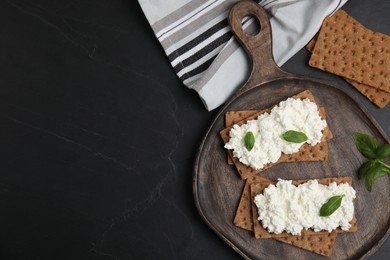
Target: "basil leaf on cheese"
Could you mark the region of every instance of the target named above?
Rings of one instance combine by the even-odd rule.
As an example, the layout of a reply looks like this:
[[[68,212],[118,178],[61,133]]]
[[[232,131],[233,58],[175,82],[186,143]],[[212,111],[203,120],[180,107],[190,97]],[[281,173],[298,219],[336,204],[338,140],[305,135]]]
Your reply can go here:
[[[305,133],[292,130],[290,130],[283,133],[281,137],[286,141],[296,143],[300,143],[305,142],[308,138]]]
[[[248,151],[251,151],[254,146],[255,140],[255,138],[253,132],[249,131],[250,132],[247,132],[244,138],[244,142],[245,146]]]
[[[324,203],[320,209],[320,216],[325,217],[329,216],[335,212],[341,205],[342,199],[344,195],[338,195],[331,197],[325,204]]]

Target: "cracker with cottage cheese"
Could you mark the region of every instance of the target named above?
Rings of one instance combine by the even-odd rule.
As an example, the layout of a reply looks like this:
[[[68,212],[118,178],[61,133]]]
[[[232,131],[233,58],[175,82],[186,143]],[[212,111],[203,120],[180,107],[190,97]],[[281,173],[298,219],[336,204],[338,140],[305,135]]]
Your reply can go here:
[[[264,228],[258,219],[259,216],[257,208],[254,201],[256,196],[260,194],[271,184],[275,184],[276,182],[264,178],[260,179],[257,177],[252,179],[249,183],[247,190],[250,190],[249,200],[252,216],[252,229],[254,232],[256,238],[272,238],[285,243],[328,257],[332,255],[337,233],[342,232],[353,232],[357,231],[357,224],[355,215],[353,212],[353,217],[350,222],[350,228],[347,230],[343,230],[338,228],[330,232],[324,230],[316,232],[312,229],[302,230],[300,235],[293,235],[286,232],[280,233],[281,234],[270,233]],[[339,177],[337,178],[324,178],[315,180],[320,184],[329,185],[332,183],[352,185],[352,178],[348,177]],[[295,180],[291,182],[295,185],[306,183],[314,180]],[[239,208],[243,206],[240,201]]]
[[[255,197],[258,195],[263,193],[264,189],[268,188],[272,184],[276,184],[278,181],[268,181],[262,180],[256,183],[252,183],[250,187],[251,194],[252,210],[253,228],[256,238],[276,238],[300,235],[307,235],[326,234],[330,232],[328,230],[323,230],[315,231],[311,228],[307,229],[303,228],[299,234],[293,235],[284,231],[280,233],[273,233],[268,231],[259,220],[259,211],[255,203]],[[327,178],[312,180],[295,180],[291,183],[296,186],[309,183],[311,181],[315,181],[319,184],[326,185],[332,185],[332,183],[339,184],[347,184],[353,191],[352,184],[352,177],[339,177],[335,178]],[[340,227],[334,228],[331,232],[357,232],[357,227],[356,218],[352,207],[352,211],[349,212],[351,219],[346,219],[349,223],[349,225],[345,226],[349,229],[341,229]],[[346,198],[348,196],[350,200],[353,200],[355,194],[345,194]],[[338,212],[343,212],[346,210],[343,209]],[[319,209],[318,211],[318,219],[323,217],[319,217]],[[327,219],[322,218],[327,222]],[[329,198],[324,198],[325,200]],[[317,211],[314,213],[317,214]]]
[[[283,236],[277,237],[273,237],[273,239],[310,251],[323,256],[331,256],[337,236],[337,232],[319,232],[317,233],[304,233],[299,236],[286,234]],[[242,193],[233,222],[235,226],[254,232],[252,208],[252,197],[250,188],[252,184],[265,183],[263,184],[269,185],[272,181],[260,176],[253,176],[247,179],[244,187]],[[336,179],[334,178],[329,178],[327,179],[322,179],[321,182],[325,181],[325,183]],[[349,182],[349,179],[336,178],[340,181],[345,181]],[[356,223],[355,219],[352,223]],[[353,224],[355,228],[357,226]]]
[[[303,143],[297,152],[290,154],[282,153],[280,157],[277,161],[268,163],[259,169],[243,164],[239,159],[233,155],[233,151],[230,149],[226,150],[237,169],[242,179],[246,179],[257,174],[262,171],[278,163],[285,162],[308,161],[313,161],[328,160],[328,146],[326,141],[332,138],[332,134],[327,124],[322,131],[322,137],[319,143],[313,146],[307,143]],[[235,122],[237,126],[241,126],[267,113],[271,113],[271,109],[264,109],[266,110],[261,110],[254,113],[251,111],[238,112],[240,116],[251,114],[250,116],[238,122],[236,118],[234,122]],[[315,103],[314,97],[310,91],[306,90],[290,98],[302,100],[306,99],[314,103]],[[231,140],[230,132],[233,127],[231,126],[224,129],[219,133],[226,145]],[[317,108],[321,119],[325,120],[326,117],[324,108]]]
[[[234,111],[230,111],[225,114],[225,128],[231,127],[235,124],[244,124],[248,120],[255,119],[259,115],[266,112],[270,112],[270,109],[266,109],[262,110],[248,110]],[[306,156],[297,157],[297,161],[307,161],[316,160],[316,154],[321,147],[319,146],[315,146],[314,149],[308,151]],[[227,163],[234,166],[233,157],[231,150],[227,150]],[[332,134],[328,127],[324,131],[326,142],[332,138]],[[319,111],[320,115],[326,120],[326,115],[325,108],[320,106]],[[227,136],[222,136],[222,134],[226,134],[228,132],[221,132],[221,135],[225,142],[226,143],[229,138],[228,134]],[[325,145],[321,151],[326,152],[329,146]],[[288,155],[288,158],[292,157],[294,155]],[[296,160],[290,160],[289,162],[293,162]]]

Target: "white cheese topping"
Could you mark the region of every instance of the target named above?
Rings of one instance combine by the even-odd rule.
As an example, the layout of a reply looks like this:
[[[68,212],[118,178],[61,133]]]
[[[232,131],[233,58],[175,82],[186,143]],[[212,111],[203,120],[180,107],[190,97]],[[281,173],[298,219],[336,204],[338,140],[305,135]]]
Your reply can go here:
[[[263,227],[271,233],[279,234],[285,231],[293,235],[299,235],[303,229],[312,229],[317,232],[323,230],[330,232],[338,227],[344,230],[348,230],[351,226],[350,221],[352,220],[354,211],[353,200],[356,196],[355,190],[347,183],[343,183],[338,185],[334,182],[328,185],[318,184],[317,180],[311,180],[298,186],[293,185],[291,180],[279,180],[276,185],[270,185],[264,189],[263,193],[255,196],[254,202],[258,209],[259,216],[258,220],[262,222]],[[334,213],[327,217],[321,217],[319,213],[321,206],[327,202],[332,196],[343,195],[341,205]]]
[[[322,137],[322,131],[327,125],[325,120],[321,119],[316,104],[308,99],[301,100],[301,99],[288,98],[287,100],[281,102],[273,108],[271,112],[262,114],[255,120],[249,120],[246,124],[240,125],[234,125],[230,131],[230,140],[225,144],[224,148],[233,150],[233,156],[237,157],[242,163],[255,169],[263,168],[269,162],[275,163],[280,158],[281,153],[290,154],[298,152],[303,143],[294,143],[288,142],[281,138],[281,135],[288,130],[293,130],[305,133],[308,138],[307,143],[313,146],[320,142]],[[254,146],[250,152],[245,148],[244,141],[244,136],[249,130],[253,132],[255,139]]]

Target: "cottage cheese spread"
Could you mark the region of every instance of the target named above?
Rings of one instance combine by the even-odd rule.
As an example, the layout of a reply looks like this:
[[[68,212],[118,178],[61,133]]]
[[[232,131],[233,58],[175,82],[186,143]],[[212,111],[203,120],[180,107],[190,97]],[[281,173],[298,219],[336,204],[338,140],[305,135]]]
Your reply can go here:
[[[313,228],[316,232],[323,230],[330,232],[340,226],[344,230],[348,230],[351,226],[350,221],[352,220],[354,211],[353,200],[356,196],[355,190],[348,183],[343,183],[338,185],[334,182],[328,185],[319,184],[316,180],[311,180],[298,186],[293,185],[291,180],[283,180],[279,179],[276,185],[270,185],[264,189],[263,194],[256,195],[254,201],[258,209],[259,216],[258,220],[261,220],[263,227],[272,233],[280,234],[285,231],[293,235],[299,235],[303,229]],[[341,205],[334,213],[327,217],[321,217],[319,213],[321,206],[326,203],[328,199],[337,195],[344,195]]]
[[[249,120],[246,124],[240,125],[234,125],[230,131],[230,140],[225,145],[225,149],[233,149],[233,156],[237,157],[242,163],[255,169],[261,169],[269,162],[275,163],[280,158],[281,153],[290,154],[298,152],[303,143],[294,143],[288,142],[281,138],[281,135],[288,130],[293,130],[305,133],[308,138],[307,143],[313,146],[320,142],[322,137],[322,131],[327,125],[325,120],[321,119],[316,104],[308,99],[299,99],[290,98],[281,102],[273,108],[271,112],[262,114],[255,120]],[[244,136],[248,131],[252,131],[255,138],[255,143],[253,149],[249,152],[244,145]]]

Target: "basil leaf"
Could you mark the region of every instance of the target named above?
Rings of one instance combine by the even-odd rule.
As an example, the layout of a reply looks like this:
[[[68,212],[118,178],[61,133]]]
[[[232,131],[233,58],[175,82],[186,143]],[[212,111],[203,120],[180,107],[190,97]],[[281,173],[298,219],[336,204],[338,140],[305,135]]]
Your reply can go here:
[[[250,132],[247,132],[244,138],[244,142],[245,146],[248,151],[251,151],[254,146],[255,140],[255,138],[253,132],[249,131]]]
[[[377,160],[373,161],[370,162],[373,162],[371,167],[369,171],[366,173],[365,182],[366,189],[370,192],[371,192],[374,181],[380,177],[384,176],[390,173],[390,169],[389,166],[388,166],[381,161]]]
[[[361,178],[366,176],[370,172],[371,172],[375,163],[375,161],[368,161],[366,162],[359,168],[358,173],[358,178],[361,179]]]
[[[371,160],[365,163],[359,168],[358,173],[358,179],[365,177],[365,185],[367,190],[371,192],[374,181],[380,177],[384,176],[390,173],[390,166],[384,163],[384,159],[390,155],[390,144],[386,144],[380,145],[377,140],[373,137],[369,135],[360,133],[354,133],[353,136],[357,148],[363,155]]]
[[[324,203],[320,209],[320,216],[325,217],[329,216],[335,212],[341,205],[341,202],[344,195],[338,195],[331,197],[325,204]]]
[[[358,173],[358,177],[359,179],[366,176],[372,172],[379,171],[377,170],[381,168],[381,165],[385,165],[382,159],[377,159],[373,160],[370,160],[366,162],[359,168]]]
[[[378,158],[383,159],[389,156],[390,156],[390,144],[384,144],[380,146],[379,146],[376,151],[376,153],[378,157]]]
[[[369,135],[360,133],[354,133],[353,136],[357,149],[366,157],[370,159],[374,159],[378,158],[376,152],[379,146],[379,144],[375,138]]]
[[[295,130],[290,130],[283,133],[281,137],[285,140],[289,142],[297,143],[301,143],[306,141],[309,138],[303,132],[293,131]]]

